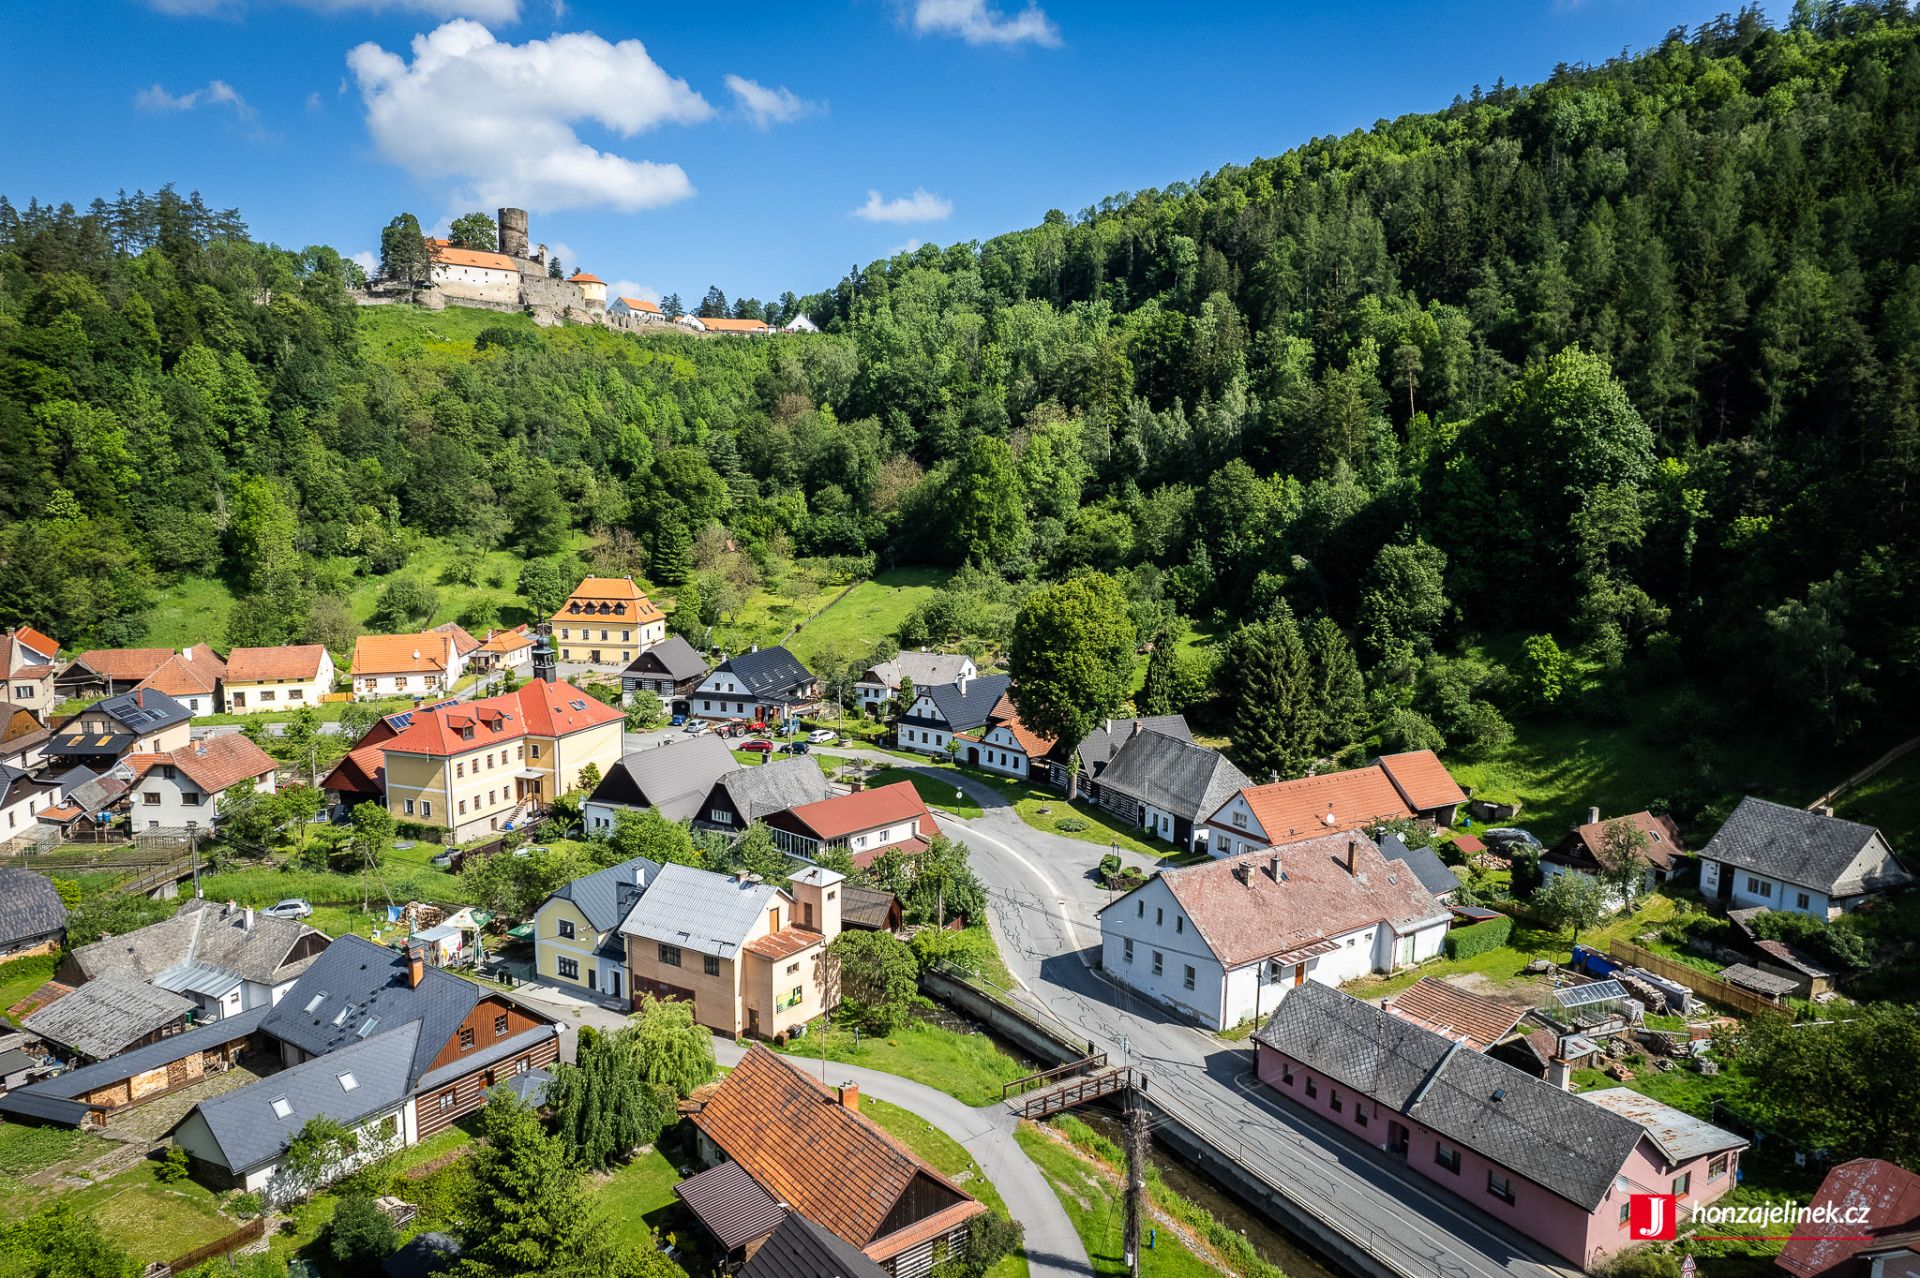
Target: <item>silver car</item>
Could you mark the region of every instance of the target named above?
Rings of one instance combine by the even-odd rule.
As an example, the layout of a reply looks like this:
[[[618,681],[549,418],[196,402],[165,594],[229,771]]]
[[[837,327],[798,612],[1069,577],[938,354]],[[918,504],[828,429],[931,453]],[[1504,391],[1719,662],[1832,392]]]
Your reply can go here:
[[[260,911],[264,916],[291,919],[304,919],[311,916],[314,911],[310,902],[299,898],[289,898],[281,901]]]

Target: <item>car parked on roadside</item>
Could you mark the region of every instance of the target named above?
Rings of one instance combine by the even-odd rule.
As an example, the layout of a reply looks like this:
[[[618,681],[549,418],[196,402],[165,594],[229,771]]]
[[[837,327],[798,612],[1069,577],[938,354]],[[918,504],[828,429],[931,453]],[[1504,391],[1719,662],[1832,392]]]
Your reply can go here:
[[[307,900],[299,898],[288,898],[264,909],[260,912],[267,917],[294,919],[303,919],[311,916],[314,911],[313,906]]]
[[[671,718],[670,722],[671,726],[679,727],[685,724],[689,720],[685,714],[674,714]]]
[[[835,744],[838,740],[838,736],[833,730],[819,729],[811,732],[807,739],[810,744],[819,745]]]
[[[758,753],[772,753],[775,748],[772,742],[764,739],[753,739],[742,743],[738,748],[743,751]]]
[[[807,741],[795,740],[783,744],[780,748],[781,753],[796,755],[803,755],[809,753],[811,747]]]
[[[711,730],[711,725],[703,720],[691,720],[686,723],[683,729],[684,734],[696,736],[703,734]]]

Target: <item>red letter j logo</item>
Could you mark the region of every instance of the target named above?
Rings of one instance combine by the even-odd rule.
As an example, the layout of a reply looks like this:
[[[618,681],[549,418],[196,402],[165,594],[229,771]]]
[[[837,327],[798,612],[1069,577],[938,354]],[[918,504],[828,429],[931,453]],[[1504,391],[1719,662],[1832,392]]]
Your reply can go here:
[[[1636,1241],[1668,1241],[1675,1238],[1677,1229],[1677,1216],[1674,1197],[1670,1195],[1635,1193],[1630,1197],[1629,1236]]]

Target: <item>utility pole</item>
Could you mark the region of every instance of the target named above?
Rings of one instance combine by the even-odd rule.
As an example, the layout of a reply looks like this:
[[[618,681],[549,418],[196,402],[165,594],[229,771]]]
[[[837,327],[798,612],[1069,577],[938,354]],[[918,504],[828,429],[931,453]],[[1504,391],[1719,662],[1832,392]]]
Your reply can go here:
[[[1138,1278],[1140,1270],[1141,1215],[1144,1196],[1147,1134],[1147,1117],[1144,1107],[1139,1104],[1137,1089],[1129,1088],[1127,1094],[1125,1145],[1127,1158],[1127,1183],[1125,1205],[1125,1227],[1123,1252],[1131,1278]]]
[[[190,853],[195,898],[199,899],[202,895],[197,851],[198,831],[197,827],[191,827],[189,831]]]

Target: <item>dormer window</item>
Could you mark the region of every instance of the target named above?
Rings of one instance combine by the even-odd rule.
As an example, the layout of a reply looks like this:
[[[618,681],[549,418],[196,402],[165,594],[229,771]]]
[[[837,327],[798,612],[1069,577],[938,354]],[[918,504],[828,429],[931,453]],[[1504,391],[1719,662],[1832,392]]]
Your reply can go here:
[[[474,729],[470,724],[459,729],[462,740],[472,740],[474,737]]]

